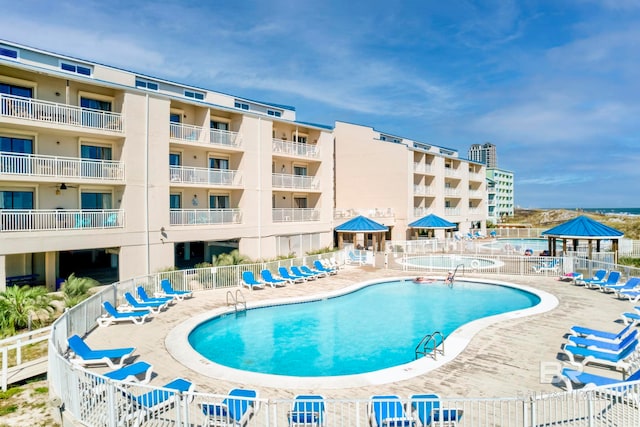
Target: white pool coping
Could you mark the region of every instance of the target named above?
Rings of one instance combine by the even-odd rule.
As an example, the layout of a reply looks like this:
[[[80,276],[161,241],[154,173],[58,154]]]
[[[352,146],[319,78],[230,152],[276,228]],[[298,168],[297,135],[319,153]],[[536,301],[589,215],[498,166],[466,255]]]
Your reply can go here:
[[[411,362],[393,367],[367,373],[337,376],[309,377],[299,377],[258,373],[227,367],[208,360],[194,350],[187,338],[192,330],[202,323],[220,315],[234,313],[234,309],[226,307],[212,310],[195,315],[174,327],[165,338],[165,345],[168,351],[178,362],[202,375],[217,379],[257,386],[298,389],[318,388],[335,389],[392,383],[425,374],[444,365],[453,360],[463,351],[478,332],[495,323],[545,313],[555,308],[559,302],[555,295],[523,285],[487,279],[465,279],[459,282],[501,285],[529,292],[541,298],[539,304],[529,308],[512,311],[471,321],[458,328],[445,339],[445,355],[438,355],[436,360],[428,356]],[[398,280],[403,281],[411,280],[405,276],[364,281],[338,290],[306,297],[279,298],[247,304],[247,309],[320,300],[343,295],[373,284]]]

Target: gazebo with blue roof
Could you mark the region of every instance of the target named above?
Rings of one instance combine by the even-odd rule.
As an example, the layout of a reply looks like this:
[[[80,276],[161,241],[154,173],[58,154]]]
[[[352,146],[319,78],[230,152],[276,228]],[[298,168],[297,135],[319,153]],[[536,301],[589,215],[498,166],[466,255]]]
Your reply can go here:
[[[409,224],[408,223],[408,227],[416,229],[416,234],[419,229],[436,230],[438,229],[443,230],[456,229],[457,225],[446,220],[434,214],[429,214]]]
[[[359,215],[344,223],[335,228],[335,230],[338,234],[338,247],[340,250],[343,246],[343,233],[349,233],[354,235],[354,244],[355,242],[355,235],[359,233],[368,234],[372,234],[373,246],[374,250],[383,251],[384,249],[384,235],[389,229],[388,227],[361,215]],[[375,238],[379,235],[379,239]]]
[[[593,248],[593,241],[596,241],[596,252],[600,252],[600,242],[603,240],[611,240],[614,254],[614,262],[617,262],[618,254],[619,240],[623,237],[624,233],[585,216],[579,216],[571,220],[541,233],[543,236],[548,238],[549,252],[551,256],[557,256],[556,243],[557,239],[562,239],[563,243],[563,253],[567,253],[567,241],[573,241],[573,250],[575,251],[578,245],[579,240],[588,240],[588,258],[592,258]]]

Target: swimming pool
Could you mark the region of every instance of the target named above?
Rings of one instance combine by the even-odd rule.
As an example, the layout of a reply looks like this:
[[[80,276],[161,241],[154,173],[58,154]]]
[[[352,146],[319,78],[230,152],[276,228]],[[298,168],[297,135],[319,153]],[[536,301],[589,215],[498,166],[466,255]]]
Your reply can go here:
[[[467,270],[480,270],[504,266],[504,263],[495,259],[487,259],[475,256],[447,255],[429,255],[427,256],[420,256],[407,258],[405,264],[410,267],[433,269],[434,270],[454,270],[460,266]]]
[[[446,337],[464,324],[480,318],[531,307],[540,302],[540,298],[528,292],[509,287],[459,281],[451,288],[440,282],[416,284],[409,280],[398,280],[368,286],[343,296],[303,303],[281,305],[249,310],[245,313],[219,316],[197,326],[189,336],[189,342],[199,354],[216,363],[237,369],[267,374],[309,377],[336,376],[366,373],[408,363],[415,359],[415,347],[426,334],[439,331]]]

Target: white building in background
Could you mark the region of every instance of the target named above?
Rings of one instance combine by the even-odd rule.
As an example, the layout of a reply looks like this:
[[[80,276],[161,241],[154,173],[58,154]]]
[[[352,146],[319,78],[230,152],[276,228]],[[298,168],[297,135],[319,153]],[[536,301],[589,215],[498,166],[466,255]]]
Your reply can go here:
[[[514,172],[496,168],[486,168],[487,180],[488,206],[488,220],[495,224],[500,223],[502,218],[506,216],[514,216]]]
[[[494,167],[498,167],[497,155],[496,146],[491,143],[486,143],[482,144],[472,144],[468,152],[468,157],[470,160],[485,164],[489,168]]]

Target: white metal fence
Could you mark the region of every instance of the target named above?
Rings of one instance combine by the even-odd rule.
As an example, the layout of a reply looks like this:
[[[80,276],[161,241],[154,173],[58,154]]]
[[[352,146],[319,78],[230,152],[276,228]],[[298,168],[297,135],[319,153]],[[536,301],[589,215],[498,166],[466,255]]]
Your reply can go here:
[[[79,229],[103,229],[120,228],[124,227],[124,210],[113,209],[103,210],[82,210],[64,209],[46,210],[42,209],[34,210],[2,209],[0,212],[0,232],[29,231],[45,231]]]
[[[89,426],[177,426],[236,425],[227,417],[211,420],[202,408],[209,404],[220,404],[228,395],[198,393],[197,375],[187,379],[194,381],[195,391],[177,392],[155,386],[112,382],[104,377],[72,364],[66,359],[67,337],[73,334],[84,335],[96,327],[95,319],[101,315],[103,301],[111,301],[115,306],[125,292],[134,290],[135,286],[143,286],[149,293],[159,289],[159,282],[164,278],[169,278],[175,288],[193,290],[238,287],[242,271],[249,270],[256,273],[265,268],[275,271],[281,266],[296,264],[310,264],[316,259],[328,256],[336,257],[343,264],[345,257],[344,251],[309,257],[235,266],[165,272],[131,279],[106,287],[89,299],[67,311],[53,326],[49,343],[49,380],[52,393],[60,398],[69,417]],[[290,419],[294,401],[290,399],[269,399],[258,397],[250,404],[253,412],[246,425],[262,427],[297,425],[317,425],[345,427],[375,426],[375,409],[395,407],[399,412],[393,417],[399,418],[397,425],[410,426],[427,425],[442,426],[451,424],[444,421],[454,412],[459,427],[486,426],[640,426],[640,380],[624,384],[601,388],[539,395],[535,394],[501,398],[473,398],[455,399],[434,396],[426,397],[398,396],[399,401],[382,398],[374,406],[370,399],[360,396],[343,399],[323,399],[321,423],[293,424]],[[505,265],[488,271],[508,273],[506,265],[529,265],[528,257],[511,257],[497,260]],[[140,396],[150,392],[155,394],[154,405]],[[587,264],[579,265],[589,272],[604,265]],[[405,268],[405,264],[393,263],[394,268]],[[620,266],[607,266],[607,268],[620,270]],[[380,253],[375,256],[381,259],[386,254]],[[639,274],[630,269],[627,274]]]

